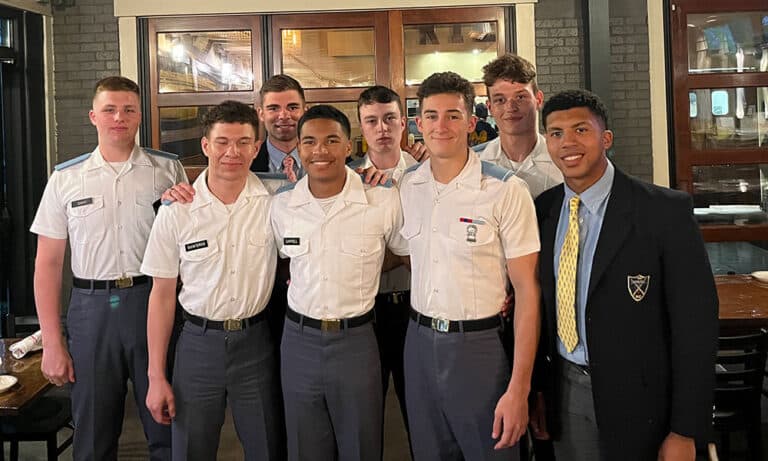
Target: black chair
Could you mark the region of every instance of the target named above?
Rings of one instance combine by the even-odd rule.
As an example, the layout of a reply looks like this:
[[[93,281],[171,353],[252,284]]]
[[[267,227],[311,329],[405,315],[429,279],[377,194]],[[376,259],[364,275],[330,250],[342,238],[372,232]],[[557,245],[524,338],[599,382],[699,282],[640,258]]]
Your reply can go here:
[[[47,460],[52,461],[57,460],[59,455],[72,444],[74,427],[72,423],[70,401],[68,391],[63,388],[57,388],[50,391],[21,410],[20,415],[0,418],[0,461],[4,459],[3,447],[5,441],[10,441],[10,461],[19,461],[19,442],[28,441],[46,441]],[[68,428],[73,432],[59,445],[57,439],[58,432],[64,428]]]
[[[716,366],[716,382],[713,418],[713,429],[721,434],[721,445],[719,451],[721,459],[727,460],[730,453],[730,433],[736,431],[746,432],[749,459],[762,460],[761,421],[761,407],[760,402],[766,362],[766,346],[768,338],[768,331],[763,329],[758,333],[740,336],[720,337]]]

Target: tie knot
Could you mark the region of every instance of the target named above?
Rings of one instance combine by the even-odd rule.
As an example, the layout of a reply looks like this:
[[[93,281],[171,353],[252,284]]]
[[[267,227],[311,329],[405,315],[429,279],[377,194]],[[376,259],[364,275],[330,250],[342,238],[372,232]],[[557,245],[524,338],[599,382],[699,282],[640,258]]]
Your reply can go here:
[[[580,196],[576,195],[569,199],[569,209],[571,212],[578,211],[578,209],[580,202]]]

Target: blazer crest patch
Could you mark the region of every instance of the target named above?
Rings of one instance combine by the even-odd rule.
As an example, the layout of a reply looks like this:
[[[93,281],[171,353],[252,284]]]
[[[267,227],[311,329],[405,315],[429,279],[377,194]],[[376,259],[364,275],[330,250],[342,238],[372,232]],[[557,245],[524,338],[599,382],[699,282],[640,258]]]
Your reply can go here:
[[[627,288],[630,295],[634,301],[639,302],[644,298],[648,290],[651,276],[649,275],[643,275],[637,274],[639,275],[630,276],[632,275],[627,276]]]

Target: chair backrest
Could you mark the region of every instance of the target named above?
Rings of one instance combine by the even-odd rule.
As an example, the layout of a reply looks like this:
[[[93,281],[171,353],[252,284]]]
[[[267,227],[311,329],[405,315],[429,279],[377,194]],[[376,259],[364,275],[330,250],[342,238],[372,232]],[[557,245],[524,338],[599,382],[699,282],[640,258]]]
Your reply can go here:
[[[756,410],[759,414],[761,393],[762,389],[766,362],[766,349],[768,345],[768,332],[764,329],[757,333],[740,336],[720,337],[715,371],[716,377],[715,400],[715,425],[718,426],[718,417],[729,420],[729,424],[735,424],[746,423],[746,419],[751,417]]]

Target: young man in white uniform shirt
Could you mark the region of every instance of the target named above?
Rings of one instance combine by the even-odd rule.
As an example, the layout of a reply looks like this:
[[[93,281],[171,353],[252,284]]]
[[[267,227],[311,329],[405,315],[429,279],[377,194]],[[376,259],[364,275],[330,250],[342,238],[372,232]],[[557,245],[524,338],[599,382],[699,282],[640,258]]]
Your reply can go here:
[[[345,459],[350,460],[378,460],[382,454],[381,429],[383,411],[379,355],[372,324],[374,304],[386,246],[396,255],[407,255],[407,246],[399,234],[402,217],[397,189],[364,185],[359,175],[344,165],[351,150],[349,122],[345,115],[331,106],[319,105],[309,109],[299,122],[299,151],[307,176],[277,194],[272,205],[272,224],[281,256],[290,258],[291,282],[288,289],[288,307],[281,348],[281,371],[285,409],[289,460]]]
[[[141,270],[155,279],[150,299],[148,325],[150,386],[146,404],[157,422],[173,425],[173,460],[215,460],[227,402],[230,406],[236,429],[244,450],[246,460],[277,460],[283,457],[281,442],[283,428],[277,372],[277,358],[264,311],[272,290],[277,253],[269,220],[270,193],[258,178],[248,171],[258,148],[258,122],[254,110],[240,102],[226,101],[211,109],[205,116],[202,148],[208,159],[208,167],[194,183],[196,193],[192,202],[162,207],[155,222]],[[177,345],[172,389],[165,376],[167,343],[172,329],[178,275],[183,283],[178,299],[184,310],[185,322]]]
[[[399,95],[389,88],[382,86],[373,86],[363,91],[358,98],[358,115],[362,134],[368,146],[368,151],[362,159],[349,165],[352,169],[373,167],[389,176],[398,185],[406,169],[418,163],[413,156],[425,159],[424,153],[426,149],[422,143],[416,143],[409,148],[411,153],[401,150],[400,146],[406,123]],[[404,422],[408,430],[404,387],[403,354],[406,332],[409,319],[410,299],[410,271],[397,256],[387,253],[383,265],[379,289],[374,307],[376,316],[375,327],[381,360],[383,392],[385,399],[391,374]]]
[[[154,217],[152,205],[166,188],[186,178],[182,167],[174,155],[137,147],[135,138],[141,119],[139,89],[135,82],[123,77],[107,77],[96,84],[90,119],[98,134],[98,146],[94,151],[58,165],[49,180],[30,231],[39,235],[34,282],[36,304],[43,336],[42,374],[57,387],[72,381],[72,412],[75,425],[73,457],[78,460],[108,460],[117,458],[118,442],[122,426],[127,378],[132,380],[139,413],[149,444],[149,455],[152,460],[170,459],[170,430],[154,422],[144,404],[147,386],[146,315],[150,285],[139,269]],[[60,314],[60,294],[67,239],[70,243],[73,287],[67,314],[67,342],[62,333]]]
[[[406,398],[415,461],[472,459],[499,460],[519,459],[519,450],[514,445],[525,431],[528,418],[527,402],[534,356],[539,332],[539,288],[535,272],[539,247],[535,211],[525,183],[505,170],[479,160],[468,148],[467,135],[474,130],[475,119],[471,114],[475,91],[470,83],[455,73],[445,72],[432,75],[421,84],[418,94],[421,112],[417,122],[431,155],[429,160],[405,173],[401,183],[404,223],[401,233],[409,242],[412,265],[412,320],[409,324],[405,349]],[[507,294],[508,276],[516,295],[514,317],[514,358],[506,355],[500,337],[500,311]]]
[[[537,123],[538,113],[543,103],[543,94],[537,87],[535,66],[520,56],[507,54],[492,61],[483,67],[483,78],[488,94],[488,107],[496,122],[499,132],[499,137],[487,143],[472,148],[479,152],[480,159],[510,170],[517,176],[528,184],[531,195],[535,198],[544,191],[563,182],[562,174],[553,163],[548,153],[544,137],[537,132]]]

